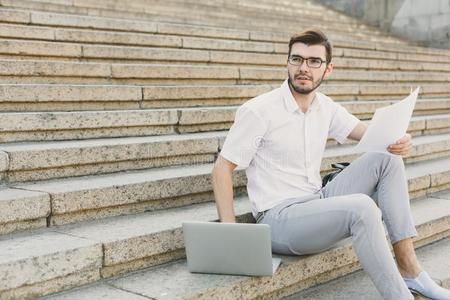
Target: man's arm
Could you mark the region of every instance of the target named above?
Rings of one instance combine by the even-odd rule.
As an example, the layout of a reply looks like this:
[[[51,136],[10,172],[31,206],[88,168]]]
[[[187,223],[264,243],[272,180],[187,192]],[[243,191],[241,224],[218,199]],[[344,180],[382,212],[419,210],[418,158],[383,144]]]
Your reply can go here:
[[[367,125],[361,121],[360,121],[350,133],[348,137],[350,139],[358,141],[361,140],[361,139],[365,132],[367,128]]]
[[[234,223],[236,222],[233,204],[233,193],[232,174],[233,170],[238,166],[224,158],[219,154],[214,166],[212,173],[212,180],[215,200],[218,213],[221,222]]]

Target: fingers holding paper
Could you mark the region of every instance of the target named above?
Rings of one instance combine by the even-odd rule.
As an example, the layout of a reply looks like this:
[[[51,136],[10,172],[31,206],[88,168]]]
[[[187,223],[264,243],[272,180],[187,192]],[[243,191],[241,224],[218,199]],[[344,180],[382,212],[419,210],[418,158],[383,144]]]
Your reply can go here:
[[[387,152],[399,155],[406,155],[409,153],[411,146],[411,136],[406,134],[418,95],[419,89],[418,87],[414,92],[404,99],[394,104],[376,109],[367,129],[359,142],[355,148],[355,153],[374,151],[383,152]],[[391,145],[390,144],[398,138],[404,136],[401,139]]]
[[[400,139],[396,141],[396,143],[389,145],[387,149],[390,153],[398,155],[404,156],[408,155],[410,150],[412,146],[411,140],[411,136],[410,134],[406,134],[405,136]]]

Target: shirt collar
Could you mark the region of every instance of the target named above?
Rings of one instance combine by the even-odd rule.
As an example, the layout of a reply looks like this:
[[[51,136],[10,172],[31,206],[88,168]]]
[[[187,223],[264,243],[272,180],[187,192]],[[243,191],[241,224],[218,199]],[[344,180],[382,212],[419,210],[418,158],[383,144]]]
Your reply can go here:
[[[285,106],[288,112],[293,112],[297,111],[301,112],[299,107],[289,87],[288,81],[287,79],[281,84],[281,89],[284,101]],[[310,111],[316,110],[319,106],[321,102],[321,98],[319,94],[316,91],[316,95],[310,107]]]

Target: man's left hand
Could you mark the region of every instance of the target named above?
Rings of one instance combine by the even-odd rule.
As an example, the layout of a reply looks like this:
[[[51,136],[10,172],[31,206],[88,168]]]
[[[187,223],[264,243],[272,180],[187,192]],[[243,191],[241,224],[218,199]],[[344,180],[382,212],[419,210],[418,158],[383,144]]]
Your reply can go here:
[[[411,142],[411,136],[410,134],[406,134],[405,136],[400,139],[394,144],[389,145],[387,149],[390,153],[398,155],[404,156],[408,155],[412,145]]]

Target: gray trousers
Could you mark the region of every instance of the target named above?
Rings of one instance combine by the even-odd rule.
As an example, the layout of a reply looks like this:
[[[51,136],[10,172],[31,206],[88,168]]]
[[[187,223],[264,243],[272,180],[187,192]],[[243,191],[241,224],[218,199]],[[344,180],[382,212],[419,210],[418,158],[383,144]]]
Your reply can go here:
[[[377,289],[384,299],[414,299],[409,291],[398,270],[390,250],[383,225],[384,221],[392,244],[403,239],[417,235],[410,209],[409,197],[403,161],[400,156],[381,153],[366,153],[357,159],[329,183],[317,194],[306,197],[288,199],[271,209],[259,214],[256,222],[268,224],[271,228],[272,248],[275,253],[291,255],[301,255],[317,253],[332,248],[336,243],[345,238],[351,237],[353,247],[363,268],[367,272]]]

